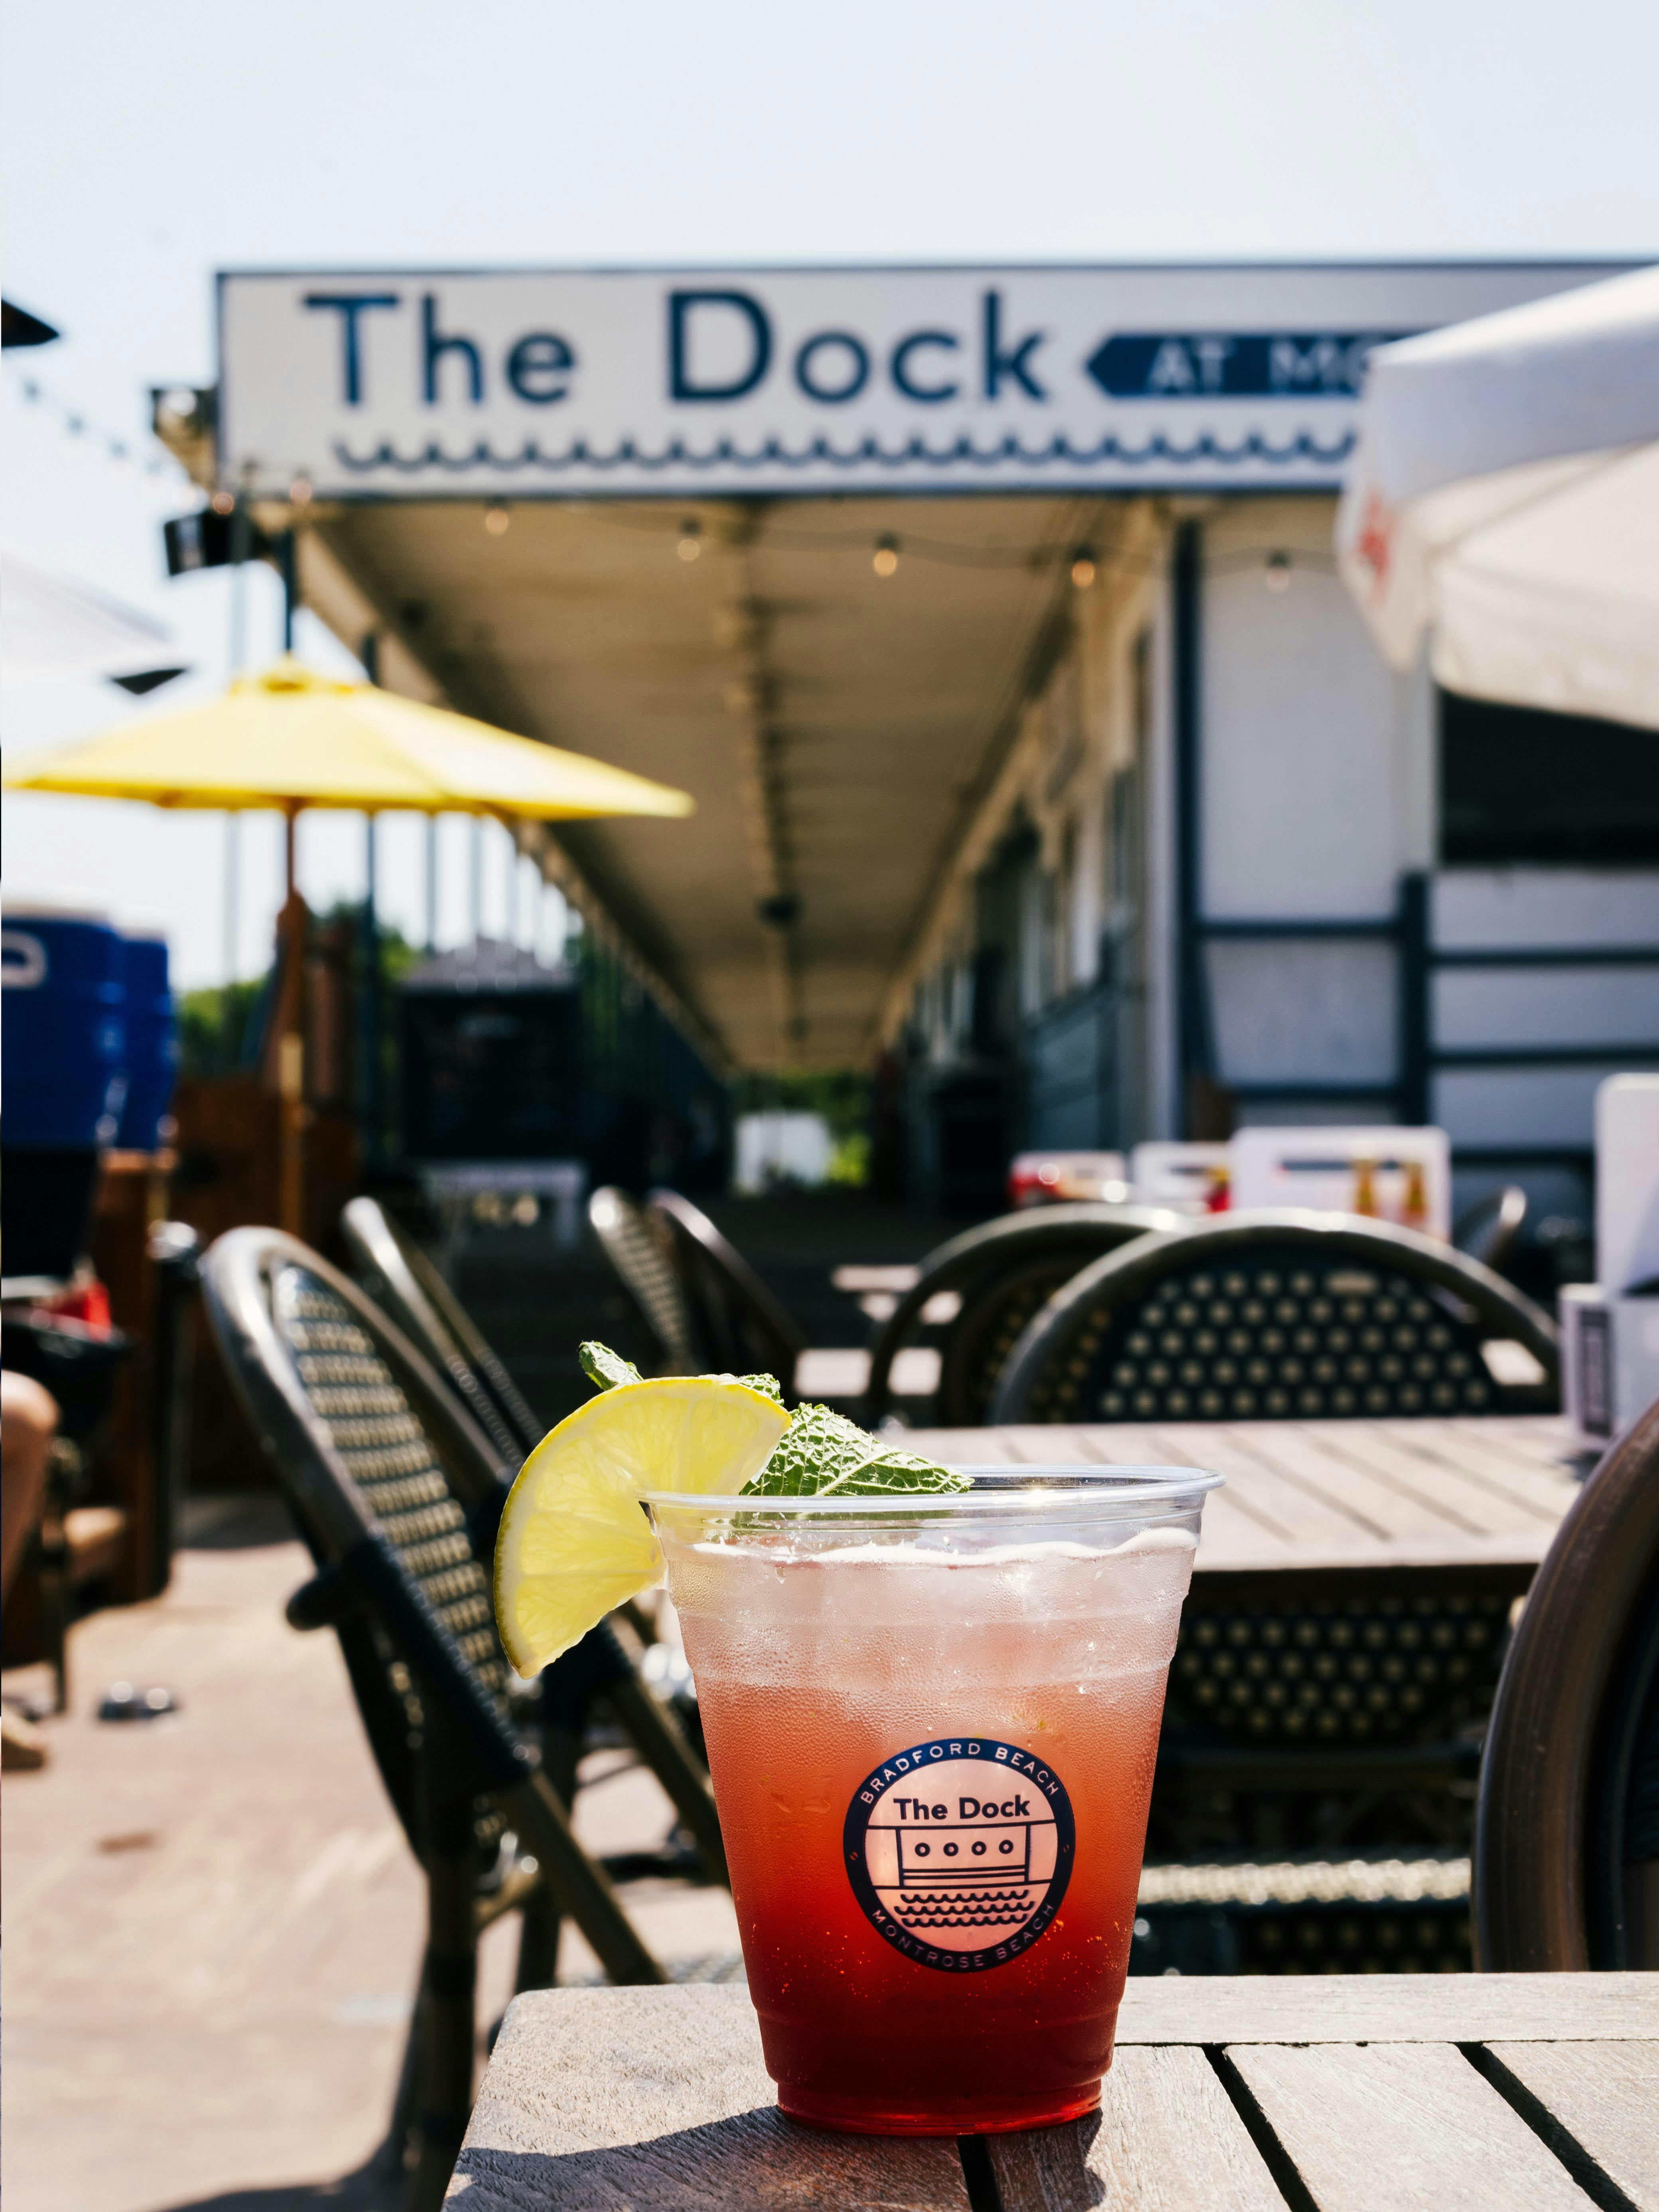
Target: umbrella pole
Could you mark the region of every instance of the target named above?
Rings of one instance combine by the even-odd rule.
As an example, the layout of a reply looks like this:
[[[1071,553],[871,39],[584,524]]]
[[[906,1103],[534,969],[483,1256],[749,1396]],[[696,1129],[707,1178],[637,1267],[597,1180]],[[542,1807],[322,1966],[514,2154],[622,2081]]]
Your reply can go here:
[[[305,1006],[306,912],[295,882],[296,805],[285,807],[285,869],[287,892],[282,915],[283,954],[277,1027],[279,1139],[279,1224],[290,1234],[304,1238],[306,1227]]]

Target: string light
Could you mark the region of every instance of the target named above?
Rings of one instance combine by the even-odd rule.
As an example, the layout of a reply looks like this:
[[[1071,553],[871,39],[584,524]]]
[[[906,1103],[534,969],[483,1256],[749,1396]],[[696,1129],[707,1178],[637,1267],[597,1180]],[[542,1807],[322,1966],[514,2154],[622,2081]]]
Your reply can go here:
[[[184,475],[182,465],[159,441],[144,458],[135,453],[129,441],[93,421],[81,410],[68,404],[33,374],[17,377],[17,388],[25,403],[48,407],[57,414],[67,435],[90,438],[101,447],[107,458],[154,477],[173,471]]]
[[[1081,591],[1090,588],[1096,581],[1097,571],[1091,547],[1084,546],[1078,548],[1070,569],[1071,581],[1075,588]]]
[[[234,495],[228,490],[221,489],[214,493],[210,503],[213,512],[222,516],[228,516],[234,511],[236,502]]]
[[[884,579],[892,576],[896,571],[898,565],[898,541],[891,536],[884,536],[878,540],[872,562],[873,571],[878,577]]]
[[[1291,556],[1280,549],[1268,553],[1265,566],[1265,584],[1269,592],[1280,594],[1288,590],[1291,574]]]
[[[687,518],[683,521],[677,547],[678,556],[682,562],[689,563],[696,561],[699,556],[701,550],[701,523],[696,518]]]
[[[313,497],[313,487],[308,479],[302,476],[298,476],[291,482],[289,491],[289,502],[297,507],[302,507],[309,503]]]
[[[486,508],[483,519],[483,526],[489,534],[496,537],[505,535],[510,526],[510,511],[504,502],[494,501]]]

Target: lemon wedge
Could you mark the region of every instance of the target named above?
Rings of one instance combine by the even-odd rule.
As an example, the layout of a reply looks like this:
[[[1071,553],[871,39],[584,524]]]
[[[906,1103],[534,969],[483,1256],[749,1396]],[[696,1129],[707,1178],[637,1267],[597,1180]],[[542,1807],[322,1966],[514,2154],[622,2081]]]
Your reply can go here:
[[[647,1491],[736,1493],[765,1463],[788,1423],[783,1407],[763,1393],[730,1377],[701,1376],[640,1381],[604,1390],[555,1427],[526,1461],[504,1506],[495,1554],[495,1598],[498,1630],[509,1660],[521,1674],[533,1674],[577,1642],[614,1607],[655,1582],[662,1568],[661,1548],[639,1500]]]

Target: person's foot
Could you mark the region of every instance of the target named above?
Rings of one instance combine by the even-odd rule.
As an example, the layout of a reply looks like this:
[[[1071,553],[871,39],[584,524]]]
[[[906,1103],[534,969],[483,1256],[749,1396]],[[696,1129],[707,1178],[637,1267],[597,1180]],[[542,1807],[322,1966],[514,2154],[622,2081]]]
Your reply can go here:
[[[0,1771],[37,1771],[48,1763],[51,1750],[41,1730],[21,1714],[9,1709],[0,1709]]]

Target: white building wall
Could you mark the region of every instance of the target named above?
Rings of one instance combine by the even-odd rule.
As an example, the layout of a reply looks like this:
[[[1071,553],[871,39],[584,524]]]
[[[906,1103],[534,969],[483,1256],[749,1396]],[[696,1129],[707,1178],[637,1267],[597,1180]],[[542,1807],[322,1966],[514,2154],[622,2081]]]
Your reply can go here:
[[[1383,665],[1334,568],[1332,500],[1240,501],[1216,509],[1205,523],[1200,700],[1204,909],[1209,917],[1331,918],[1379,916],[1392,911],[1408,843],[1401,754],[1427,744],[1429,731],[1403,728],[1407,702]],[[1285,589],[1269,589],[1267,556],[1277,550],[1291,559]]]

